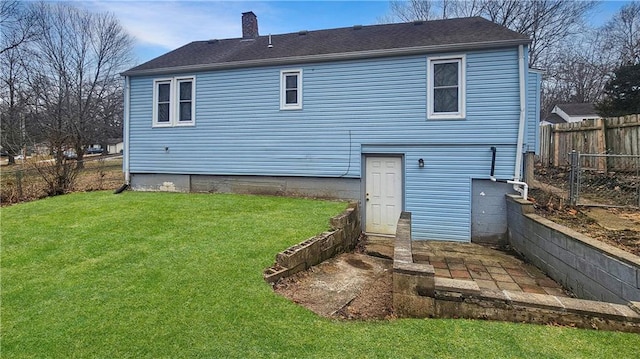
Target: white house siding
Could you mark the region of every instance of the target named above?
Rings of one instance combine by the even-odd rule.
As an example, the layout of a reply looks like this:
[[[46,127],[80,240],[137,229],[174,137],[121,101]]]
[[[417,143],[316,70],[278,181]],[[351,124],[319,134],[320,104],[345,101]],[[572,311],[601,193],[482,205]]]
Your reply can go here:
[[[133,174],[156,173],[178,174],[290,176],[361,178],[363,153],[402,153],[405,157],[405,210],[412,211],[414,238],[468,241],[470,236],[471,179],[490,177],[491,146],[497,146],[496,177],[509,180],[513,173],[519,115],[517,48],[466,52],[466,120],[427,120],[426,115],[426,93],[427,55],[417,56],[206,72],[194,74],[196,78],[196,127],[151,128],[153,77],[135,77],[131,79],[131,124],[130,169]],[[280,72],[284,69],[303,69],[303,110],[280,111]],[[425,158],[425,168],[417,169],[417,158]]]

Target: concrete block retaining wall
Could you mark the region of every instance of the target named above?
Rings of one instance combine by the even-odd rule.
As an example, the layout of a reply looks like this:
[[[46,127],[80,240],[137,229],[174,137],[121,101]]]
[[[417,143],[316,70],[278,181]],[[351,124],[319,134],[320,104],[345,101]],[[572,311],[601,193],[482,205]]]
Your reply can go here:
[[[552,278],[580,298],[615,303],[625,304],[630,301],[640,301],[640,257],[636,256],[552,222],[534,214],[533,204],[508,194],[507,199],[507,215],[510,245],[517,251]]]
[[[433,307],[433,297],[435,285],[434,280],[435,271],[433,265],[414,263],[413,258],[411,240],[411,212],[403,212],[400,217],[396,229],[396,237],[394,245],[393,280],[393,305],[395,312],[402,316],[419,317],[431,312]]]
[[[404,212],[398,222],[394,247],[393,298],[394,312],[400,317],[417,317],[460,318],[483,319],[544,324],[554,323],[582,328],[592,328],[640,333],[640,303],[634,302],[623,304],[608,303],[579,299],[510,291],[480,289],[474,281],[435,277],[433,266],[413,262],[411,243],[411,214]]]
[[[359,205],[356,203],[351,203],[347,209],[340,214],[330,219],[331,230],[317,235],[291,247],[290,247],[276,255],[276,261],[274,265],[264,270],[263,275],[264,279],[269,283],[273,283],[282,278],[307,269],[337,255],[354,249],[361,234]]]

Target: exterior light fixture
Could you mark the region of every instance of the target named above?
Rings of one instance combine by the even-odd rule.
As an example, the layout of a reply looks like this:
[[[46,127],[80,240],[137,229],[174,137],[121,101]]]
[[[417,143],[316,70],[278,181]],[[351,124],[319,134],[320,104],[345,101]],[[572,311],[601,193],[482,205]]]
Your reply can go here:
[[[419,168],[423,168],[424,166],[424,161],[421,157],[418,161],[418,164]]]

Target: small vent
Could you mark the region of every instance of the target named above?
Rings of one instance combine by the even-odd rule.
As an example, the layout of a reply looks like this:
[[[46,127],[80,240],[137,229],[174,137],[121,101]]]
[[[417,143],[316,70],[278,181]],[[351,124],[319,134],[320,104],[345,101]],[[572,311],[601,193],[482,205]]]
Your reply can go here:
[[[306,30],[301,30],[303,31],[299,31],[298,34],[298,35],[303,36],[308,34],[308,31]]]
[[[414,22],[413,20],[413,25],[420,25],[424,24],[424,21],[422,20],[415,20]]]
[[[361,25],[354,25],[353,28],[353,30],[358,30],[362,29],[363,26]]]
[[[209,44],[214,44],[219,42],[219,40],[217,39],[211,39],[206,42]]]

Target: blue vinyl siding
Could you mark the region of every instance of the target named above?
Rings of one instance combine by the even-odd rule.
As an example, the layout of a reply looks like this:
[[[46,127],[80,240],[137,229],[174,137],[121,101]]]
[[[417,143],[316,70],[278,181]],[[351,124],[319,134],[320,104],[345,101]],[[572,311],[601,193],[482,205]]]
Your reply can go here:
[[[141,173],[339,177],[361,178],[363,153],[396,153],[405,155],[405,209],[413,212],[414,235],[424,238],[457,240],[470,240],[470,194],[472,178],[489,178],[492,145],[498,147],[497,178],[512,179],[519,119],[518,51],[514,48],[466,52],[466,120],[427,120],[427,55],[285,66],[202,72],[193,74],[196,78],[196,118],[194,127],[152,128],[152,94],[154,77],[132,77],[131,82],[130,132],[130,172]],[[303,110],[280,111],[280,70],[302,69]],[[417,158],[425,158],[426,167],[418,171]]]
[[[527,122],[526,126],[525,151],[539,153],[539,128],[540,110],[541,74],[536,71],[529,71],[527,75],[527,107],[526,120]]]
[[[366,155],[395,154],[404,155],[405,183],[404,182],[405,197],[404,210],[412,212],[412,230],[414,239],[427,239],[461,241],[469,241],[471,234],[471,208],[470,204],[472,179],[489,179],[491,164],[491,149],[484,145],[463,145],[433,146],[422,144],[423,145],[397,146],[365,145],[362,152]],[[515,145],[497,146],[496,173],[512,173],[515,159]],[[425,161],[424,167],[420,168],[417,161],[421,158]]]

